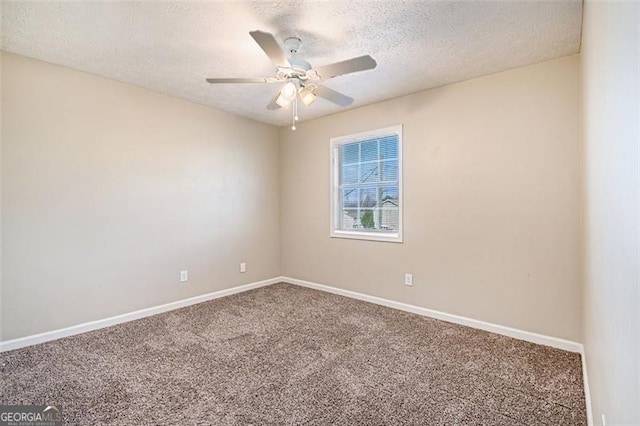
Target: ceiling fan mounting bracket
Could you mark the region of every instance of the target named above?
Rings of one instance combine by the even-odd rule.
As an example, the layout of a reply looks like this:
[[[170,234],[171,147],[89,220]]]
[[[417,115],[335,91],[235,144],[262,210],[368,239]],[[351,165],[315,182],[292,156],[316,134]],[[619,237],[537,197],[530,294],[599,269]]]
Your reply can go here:
[[[301,46],[302,42],[300,38],[296,37],[289,37],[284,40],[284,44],[287,50],[291,55],[295,55],[299,50]]]

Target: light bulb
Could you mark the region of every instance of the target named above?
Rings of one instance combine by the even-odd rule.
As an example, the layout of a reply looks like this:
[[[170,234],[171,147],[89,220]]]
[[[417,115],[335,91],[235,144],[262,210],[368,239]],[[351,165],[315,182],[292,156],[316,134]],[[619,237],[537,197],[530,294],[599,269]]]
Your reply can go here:
[[[294,118],[295,121],[298,121],[299,119],[300,118],[296,115]]]
[[[294,125],[292,125],[291,128],[291,130],[295,131],[296,130],[296,126]]]

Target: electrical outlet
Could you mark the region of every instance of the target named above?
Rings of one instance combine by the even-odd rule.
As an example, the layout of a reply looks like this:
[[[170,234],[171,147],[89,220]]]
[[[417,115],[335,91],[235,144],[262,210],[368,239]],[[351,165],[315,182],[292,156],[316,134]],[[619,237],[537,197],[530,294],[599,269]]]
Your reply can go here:
[[[408,286],[413,286],[413,276],[414,275],[406,273],[408,274],[405,274],[405,279],[404,284]]]
[[[180,273],[180,282],[187,282],[188,280],[188,270],[181,270]]]
[[[247,263],[244,262],[240,263],[240,271],[241,273],[245,273],[246,271],[246,264]]]

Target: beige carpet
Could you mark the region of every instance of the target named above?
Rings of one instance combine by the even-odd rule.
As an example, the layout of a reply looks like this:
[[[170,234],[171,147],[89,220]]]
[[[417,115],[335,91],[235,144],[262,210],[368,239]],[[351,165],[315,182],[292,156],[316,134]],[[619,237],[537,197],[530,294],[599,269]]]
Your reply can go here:
[[[383,425],[586,425],[581,366],[579,355],[288,284],[277,284],[113,327],[1,354],[0,404],[61,404],[66,424],[266,425],[295,424],[315,425],[338,424]]]

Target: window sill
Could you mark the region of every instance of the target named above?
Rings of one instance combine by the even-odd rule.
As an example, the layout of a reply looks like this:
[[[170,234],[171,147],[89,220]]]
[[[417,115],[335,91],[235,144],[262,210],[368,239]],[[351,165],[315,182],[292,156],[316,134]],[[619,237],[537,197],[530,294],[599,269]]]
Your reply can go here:
[[[403,243],[402,235],[399,233],[382,233],[366,232],[340,231],[336,230],[331,232],[330,236],[333,238],[337,238],[352,239],[374,241],[382,242]]]

